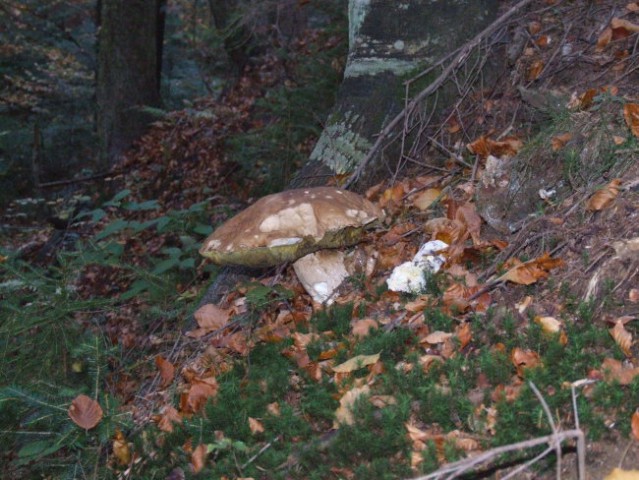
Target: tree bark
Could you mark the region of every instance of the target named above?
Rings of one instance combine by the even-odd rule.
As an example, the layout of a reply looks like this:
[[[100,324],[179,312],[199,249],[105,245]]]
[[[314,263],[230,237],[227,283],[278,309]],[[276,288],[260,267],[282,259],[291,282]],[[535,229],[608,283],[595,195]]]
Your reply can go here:
[[[349,51],[343,82],[338,92],[336,104],[308,161],[292,184],[296,187],[324,184],[329,176],[352,173],[367,155],[380,131],[404,106],[405,91],[403,82],[429,67],[462,45],[496,18],[498,0],[459,0],[453,1],[419,0],[404,1],[390,0],[349,0]],[[439,110],[449,105],[452,97],[438,100]]]
[[[130,147],[133,141],[142,135],[149,123],[155,119],[144,107],[160,107],[161,48],[163,29],[165,0],[101,0],[99,16],[100,28],[98,36],[97,113],[97,126],[100,143],[100,160],[103,167],[108,168]]]

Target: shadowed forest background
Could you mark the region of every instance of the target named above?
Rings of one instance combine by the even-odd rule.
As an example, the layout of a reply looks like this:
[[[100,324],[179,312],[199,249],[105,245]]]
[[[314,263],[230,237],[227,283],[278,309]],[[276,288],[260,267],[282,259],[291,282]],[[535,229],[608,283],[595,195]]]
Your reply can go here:
[[[0,0],[0,474],[2,478],[318,479],[498,478],[561,479],[614,478],[639,464],[639,352],[635,338],[639,333],[639,165],[636,159],[639,134],[639,6],[636,2],[535,0],[506,1],[254,0]],[[198,249],[215,228],[265,195],[294,187],[343,187],[363,195],[386,213],[355,246],[336,248],[357,266],[335,291],[332,304],[318,304],[302,286],[291,265],[249,270],[222,268],[200,257]],[[440,270],[428,270],[416,260],[418,249],[434,240],[444,243]],[[405,265],[419,267],[411,288],[389,281]]]

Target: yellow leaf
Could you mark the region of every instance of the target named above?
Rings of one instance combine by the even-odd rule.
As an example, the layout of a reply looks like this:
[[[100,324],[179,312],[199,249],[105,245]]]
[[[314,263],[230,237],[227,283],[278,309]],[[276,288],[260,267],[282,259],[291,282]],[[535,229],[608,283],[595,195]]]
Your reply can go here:
[[[373,355],[359,355],[354,357],[337,366],[333,367],[333,372],[338,373],[349,373],[362,368],[369,365],[376,364],[380,357],[380,354],[375,354]]]

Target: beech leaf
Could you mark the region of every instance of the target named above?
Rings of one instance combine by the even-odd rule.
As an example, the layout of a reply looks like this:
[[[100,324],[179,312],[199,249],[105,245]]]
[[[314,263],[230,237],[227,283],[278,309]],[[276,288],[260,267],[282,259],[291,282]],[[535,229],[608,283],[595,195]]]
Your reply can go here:
[[[588,210],[597,211],[607,208],[618,195],[620,186],[622,182],[618,179],[613,179],[610,183],[593,194],[588,201],[586,207]]]
[[[510,281],[518,284],[529,285],[547,277],[549,270],[564,265],[563,260],[551,257],[547,252],[542,257],[523,263],[521,263],[512,268],[500,277],[498,280],[503,281]]]
[[[75,424],[86,430],[94,428],[101,420],[103,416],[103,411],[97,401],[83,394],[79,394],[72,402],[68,411],[68,415]]]

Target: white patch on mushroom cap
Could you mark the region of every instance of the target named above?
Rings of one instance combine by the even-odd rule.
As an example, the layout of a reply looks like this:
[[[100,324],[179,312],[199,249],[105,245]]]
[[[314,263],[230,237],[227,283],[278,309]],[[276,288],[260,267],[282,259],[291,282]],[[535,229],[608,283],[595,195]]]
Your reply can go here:
[[[258,228],[260,232],[265,233],[294,229],[302,236],[316,236],[318,233],[318,226],[313,207],[308,203],[302,203],[293,207],[283,209],[276,213],[268,216],[261,222]]]

